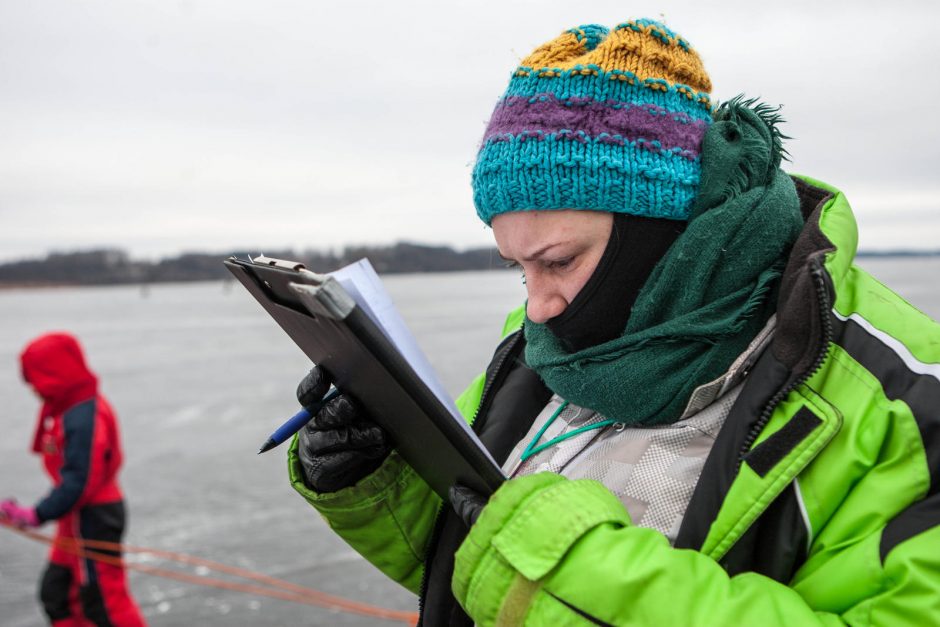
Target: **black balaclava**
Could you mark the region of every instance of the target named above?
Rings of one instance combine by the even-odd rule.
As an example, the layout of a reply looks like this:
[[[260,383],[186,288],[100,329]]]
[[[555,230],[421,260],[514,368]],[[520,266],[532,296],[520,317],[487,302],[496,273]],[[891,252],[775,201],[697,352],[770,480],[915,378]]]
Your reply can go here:
[[[685,228],[687,222],[615,213],[608,244],[593,274],[562,314],[547,321],[546,326],[562,343],[570,353],[606,342],[620,336],[625,328],[635,301],[648,276],[672,244]]]

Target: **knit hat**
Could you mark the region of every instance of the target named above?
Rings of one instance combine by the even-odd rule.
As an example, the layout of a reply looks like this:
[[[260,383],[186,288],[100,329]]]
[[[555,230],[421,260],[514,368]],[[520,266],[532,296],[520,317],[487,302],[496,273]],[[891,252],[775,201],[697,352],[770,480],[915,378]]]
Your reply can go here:
[[[623,23],[611,30],[596,24],[570,29],[528,55],[511,77],[507,91],[497,105],[485,133],[472,176],[475,207],[480,218],[489,225],[495,215],[511,211],[565,209],[597,210],[656,218],[687,220],[700,180],[700,145],[711,119],[710,82],[699,57],[688,42],[657,21],[642,19]]]

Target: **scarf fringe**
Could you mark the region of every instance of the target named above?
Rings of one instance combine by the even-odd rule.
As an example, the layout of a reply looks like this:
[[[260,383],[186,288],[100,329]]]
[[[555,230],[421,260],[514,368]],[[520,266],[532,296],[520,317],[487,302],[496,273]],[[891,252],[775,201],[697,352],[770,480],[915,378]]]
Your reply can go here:
[[[782,160],[789,160],[789,154],[784,147],[784,140],[791,139],[779,129],[785,120],[780,113],[782,107],[759,102],[757,98],[746,98],[740,94],[720,104],[713,117],[716,123],[727,122],[735,126],[750,125],[761,131],[758,136],[738,132],[741,138],[741,155],[737,170],[730,174],[722,199],[726,201],[755,187],[767,185],[775,174]]]

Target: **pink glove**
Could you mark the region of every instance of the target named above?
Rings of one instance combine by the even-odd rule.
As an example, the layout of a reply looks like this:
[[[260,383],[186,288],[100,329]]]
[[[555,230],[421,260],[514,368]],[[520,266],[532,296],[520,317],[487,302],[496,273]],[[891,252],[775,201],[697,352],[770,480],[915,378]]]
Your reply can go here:
[[[38,527],[40,523],[34,508],[24,507],[18,505],[15,499],[5,499],[0,505],[0,517],[3,521],[13,525],[19,528]]]

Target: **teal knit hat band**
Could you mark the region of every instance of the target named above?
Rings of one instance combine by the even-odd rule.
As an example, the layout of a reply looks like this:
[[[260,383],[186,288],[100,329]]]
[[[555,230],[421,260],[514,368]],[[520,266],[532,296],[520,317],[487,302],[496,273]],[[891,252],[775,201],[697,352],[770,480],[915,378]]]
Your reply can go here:
[[[624,213],[686,221],[698,188],[700,173],[699,155],[702,138],[711,120],[710,83],[699,58],[686,41],[661,24],[645,19],[620,24],[612,32],[597,24],[572,29],[535,50],[512,75],[506,94],[498,103],[486,131],[473,173],[474,202],[479,216],[488,225],[497,214],[527,210],[578,209]]]

